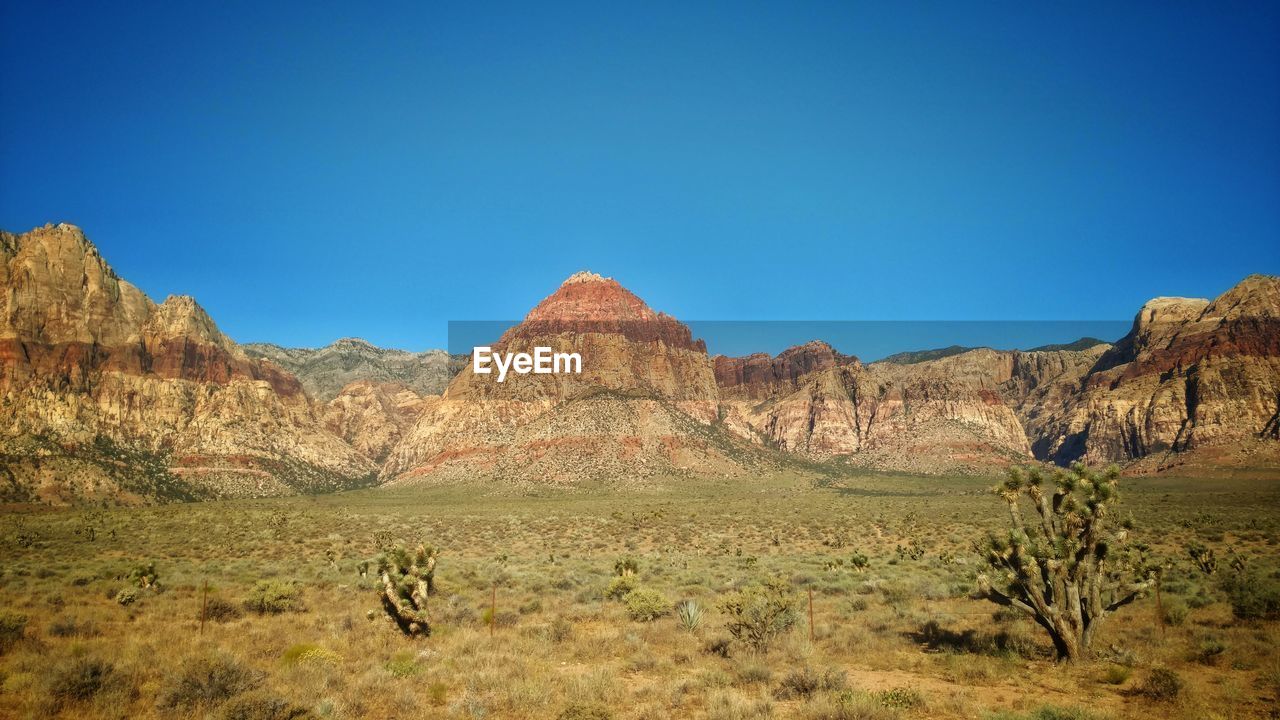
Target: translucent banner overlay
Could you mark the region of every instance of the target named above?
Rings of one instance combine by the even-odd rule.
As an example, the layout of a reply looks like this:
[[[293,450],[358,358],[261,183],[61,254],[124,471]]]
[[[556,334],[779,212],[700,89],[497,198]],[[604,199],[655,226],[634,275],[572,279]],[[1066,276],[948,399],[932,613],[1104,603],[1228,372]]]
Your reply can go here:
[[[855,356],[867,363],[902,353],[914,353],[958,347],[1006,350],[1030,350],[1056,346],[1089,345],[1077,342],[1084,338],[1113,343],[1129,332],[1133,320],[1002,320],[958,321],[715,320],[680,321],[691,330],[693,338],[705,342],[708,354],[738,356],[760,353],[776,355],[786,349],[812,341],[824,341],[840,353]],[[448,322],[448,353],[470,355],[475,346],[492,346],[509,330],[521,324],[521,320],[468,320]],[[648,323],[641,321],[613,322],[607,321],[566,323],[565,332],[594,332],[621,333],[636,338],[664,337],[671,332],[671,320]],[[538,335],[555,329],[538,328]]]

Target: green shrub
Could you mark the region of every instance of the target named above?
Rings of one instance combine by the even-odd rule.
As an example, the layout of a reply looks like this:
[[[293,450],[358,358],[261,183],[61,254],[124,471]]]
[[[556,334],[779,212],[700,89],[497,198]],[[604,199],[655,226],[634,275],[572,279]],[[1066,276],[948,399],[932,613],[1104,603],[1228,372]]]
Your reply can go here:
[[[1244,571],[1225,574],[1219,586],[1227,596],[1235,616],[1244,620],[1280,620],[1280,586],[1274,578],[1263,578],[1252,572]]]
[[[223,656],[198,657],[184,663],[179,673],[169,679],[160,694],[160,705],[165,708],[190,710],[215,706],[241,693],[255,688],[262,682],[262,674],[245,667],[232,658]]]
[[[647,622],[666,615],[671,611],[671,603],[659,592],[654,590],[639,588],[628,593],[623,599],[630,617],[635,621]]]
[[[816,698],[803,706],[800,717],[806,720],[895,720],[900,717],[900,711],[883,705],[872,696],[864,692],[846,690],[830,697]]]
[[[919,708],[925,704],[922,695],[917,691],[908,687],[895,687],[890,689],[875,693],[875,698],[883,705],[890,708],[905,709]]]
[[[1220,658],[1226,651],[1227,647],[1220,639],[1214,638],[1204,638],[1198,645],[1192,654],[1192,659],[1196,662],[1204,665],[1211,666],[1217,665]]]
[[[1101,681],[1106,684],[1115,685],[1120,685],[1126,682],[1130,677],[1132,673],[1132,668],[1119,664],[1109,666],[1103,673],[1101,677]]]
[[[120,605],[126,607],[133,604],[137,599],[137,593],[132,589],[125,588],[121,590],[115,595],[114,600]]]
[[[1163,607],[1163,619],[1166,624],[1173,626],[1180,626],[1184,624],[1189,614],[1189,609],[1187,605],[1179,601],[1171,601]]]
[[[1177,673],[1167,668],[1154,668],[1150,673],[1146,681],[1138,690],[1141,694],[1151,699],[1161,701],[1169,701],[1177,698],[1183,689],[1183,681]]]
[[[627,595],[638,587],[638,583],[633,575],[615,577],[606,588],[604,595],[607,599],[621,600]]]
[[[277,614],[301,610],[297,589],[292,585],[277,581],[258,581],[245,599],[243,604],[247,610],[260,614]]]
[[[336,652],[312,643],[300,643],[290,647],[282,655],[282,662],[286,665],[290,666],[311,664],[312,665],[337,665],[341,660],[341,656]]]
[[[796,600],[794,594],[784,581],[772,580],[762,585],[730,594],[720,601],[720,610],[728,616],[726,628],[734,638],[747,644],[757,652],[766,653],[773,640],[793,627],[797,621]]]

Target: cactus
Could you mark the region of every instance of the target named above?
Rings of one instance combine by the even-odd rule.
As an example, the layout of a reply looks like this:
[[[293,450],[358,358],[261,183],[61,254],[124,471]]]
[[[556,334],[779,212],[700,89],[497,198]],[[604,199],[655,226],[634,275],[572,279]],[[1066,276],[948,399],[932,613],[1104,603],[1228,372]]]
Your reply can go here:
[[[1199,569],[1206,575],[1212,575],[1216,572],[1217,566],[1217,560],[1213,550],[1197,543],[1192,543],[1188,548],[1188,554]]]
[[[427,610],[427,598],[435,593],[434,574],[438,553],[435,548],[420,545],[411,553],[402,547],[392,548],[379,557],[377,566],[382,585],[379,595],[384,610],[404,634],[413,637],[430,635],[430,626]]]
[[[980,595],[998,604],[1014,607],[1032,616],[1051,638],[1060,659],[1071,661],[1087,656],[1096,629],[1106,615],[1135,600],[1156,581],[1151,573],[1140,580],[1134,579],[1135,571],[1114,560],[1127,532],[1110,533],[1106,524],[1116,497],[1117,467],[1098,474],[1078,463],[1068,471],[1055,471],[1052,492],[1043,486],[1046,480],[1039,470],[1012,469],[1006,482],[994,490],[1007,502],[1013,527],[1006,537],[992,535],[985,549],[985,560],[998,575],[1001,584],[997,588],[985,574],[978,577]],[[1037,514],[1029,525],[1023,515],[1023,498],[1029,499]]]

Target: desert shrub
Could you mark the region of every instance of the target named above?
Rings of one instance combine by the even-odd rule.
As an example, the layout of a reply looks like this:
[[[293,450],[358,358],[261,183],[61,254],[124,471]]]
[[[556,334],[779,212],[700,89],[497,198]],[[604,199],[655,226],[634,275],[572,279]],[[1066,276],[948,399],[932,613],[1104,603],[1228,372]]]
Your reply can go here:
[[[50,703],[55,712],[67,704],[89,700],[103,689],[114,670],[111,664],[101,660],[81,658],[54,669],[48,679],[48,695]]]
[[[621,600],[627,595],[638,588],[638,584],[634,576],[626,575],[628,576],[617,576],[607,585],[604,595],[607,599]]]
[[[27,616],[9,612],[1,612],[0,617],[0,655],[4,654],[25,637],[25,631],[27,623]]]
[[[1196,648],[1192,653],[1192,659],[1196,662],[1204,665],[1211,666],[1216,665],[1227,649],[1227,645],[1217,638],[1205,638],[1199,642]]]
[[[733,690],[721,690],[710,693],[708,697],[705,718],[709,720],[766,720],[775,716],[771,702],[767,698],[757,697],[745,697]]]
[[[317,665],[333,665],[341,662],[341,656],[336,652],[312,643],[300,643],[290,647],[282,655],[282,662],[289,666],[310,664]]]
[[[114,600],[120,605],[126,607],[132,605],[137,599],[137,593],[132,589],[125,588],[127,589],[122,589],[115,595]]]
[[[204,609],[206,619],[217,622],[227,622],[241,617],[242,613],[241,609],[233,603],[223,599],[215,597],[209,599]]]
[[[237,698],[229,702],[223,714],[223,720],[308,720],[315,717],[310,711],[276,696],[255,694]]]
[[[567,706],[558,716],[558,720],[612,720],[612,715],[607,706],[599,703],[574,703]]]
[[[671,603],[659,592],[654,590],[641,588],[632,591],[625,596],[624,600],[629,616],[636,621],[647,622],[666,615],[671,611]]]
[[[301,610],[297,589],[292,585],[277,581],[258,581],[243,602],[245,608],[260,615],[281,613]]]
[[[92,637],[100,634],[97,626],[90,621],[80,622],[73,618],[60,617],[51,622],[48,628],[48,633],[55,637]]]
[[[732,593],[721,600],[719,608],[728,617],[726,628],[734,638],[747,644],[755,651],[765,653],[774,639],[792,628],[797,620],[796,602],[794,594],[784,581],[772,580],[763,585]]]
[[[1235,616],[1243,620],[1273,620],[1280,619],[1280,584],[1273,578],[1263,578],[1252,572],[1244,571],[1225,574],[1219,586],[1227,596]]]
[[[198,657],[183,664],[179,673],[169,679],[160,694],[160,705],[169,709],[195,709],[215,706],[241,693],[255,688],[262,682],[262,674],[245,667],[232,658],[223,656]]]
[[[717,656],[723,658],[727,658],[731,657],[731,652],[732,638],[720,636],[711,638],[703,645],[703,651],[708,654]]]
[[[406,678],[417,674],[423,669],[417,662],[413,654],[409,652],[399,652],[394,655],[384,666],[387,671],[396,678]]]
[[[1187,605],[1179,601],[1171,601],[1163,607],[1163,619],[1166,624],[1174,626],[1180,626],[1184,624],[1189,613],[1189,609]]]
[[[799,669],[793,670],[783,677],[774,693],[775,697],[784,700],[802,698],[806,699],[821,691],[836,691],[844,689],[847,683],[845,672],[832,669],[819,672],[807,666]]]
[[[702,608],[696,601],[690,600],[686,600],[677,604],[676,609],[676,615],[681,628],[689,632],[695,631],[701,623],[704,612]]]
[[[772,676],[772,672],[766,664],[755,662],[750,662],[738,667],[736,673],[739,684],[765,684],[771,681]]]
[[[922,707],[925,703],[921,694],[913,688],[905,687],[896,687],[878,692],[874,696],[879,703],[887,707],[902,709],[909,709]]]
[[[1115,685],[1120,685],[1126,682],[1130,677],[1132,673],[1132,668],[1122,665],[1110,665],[1103,673],[1101,677],[1101,681],[1106,684]]]
[[[1147,679],[1138,690],[1140,694],[1154,700],[1165,701],[1176,699],[1182,691],[1183,682],[1180,676],[1172,670],[1165,668],[1154,668],[1150,673]]]
[[[894,708],[886,707],[873,697],[865,693],[847,690],[827,697],[815,699],[803,707],[800,717],[806,720],[897,720],[901,712]]]

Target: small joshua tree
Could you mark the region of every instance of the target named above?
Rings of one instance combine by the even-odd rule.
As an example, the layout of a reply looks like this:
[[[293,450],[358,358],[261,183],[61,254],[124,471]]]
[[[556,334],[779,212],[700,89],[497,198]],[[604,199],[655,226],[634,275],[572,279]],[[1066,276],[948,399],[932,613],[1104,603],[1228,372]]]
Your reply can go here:
[[[1057,470],[1051,479],[1052,487],[1045,487],[1045,476],[1037,469],[1012,469],[1006,482],[994,489],[1008,504],[1013,529],[1004,537],[992,534],[985,548],[986,561],[996,573],[995,577],[978,576],[980,593],[993,602],[1025,611],[1050,635],[1060,659],[1072,661],[1087,655],[1095,630],[1106,615],[1138,598],[1155,581],[1152,573],[1138,581],[1135,569],[1127,566],[1116,557],[1127,532],[1110,532],[1106,525],[1115,499],[1118,470],[1113,467],[1101,474],[1090,471],[1081,463],[1067,471]],[[1030,524],[1024,515],[1024,497],[1036,511]]]
[[[621,577],[629,577],[635,575],[638,571],[638,562],[632,557],[628,556],[620,559],[614,563],[614,571],[616,576]]]
[[[1212,575],[1216,572],[1217,566],[1217,559],[1214,550],[1197,543],[1193,543],[1188,548],[1188,553],[1195,564],[1205,575]]]
[[[382,586],[379,591],[379,597],[385,611],[403,633],[412,637],[427,636],[431,633],[427,609],[428,596],[435,593],[434,574],[438,553],[435,548],[419,545],[413,553],[402,547],[392,548],[379,557],[377,567]]]
[[[145,589],[155,589],[158,585],[158,574],[156,570],[154,561],[144,564],[140,564],[131,569],[127,576],[128,580],[140,588]]]

